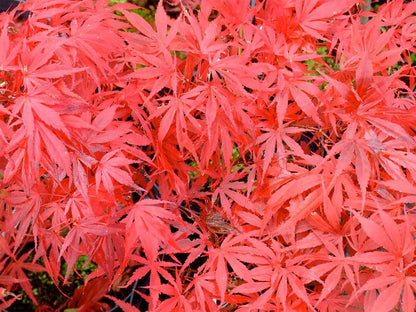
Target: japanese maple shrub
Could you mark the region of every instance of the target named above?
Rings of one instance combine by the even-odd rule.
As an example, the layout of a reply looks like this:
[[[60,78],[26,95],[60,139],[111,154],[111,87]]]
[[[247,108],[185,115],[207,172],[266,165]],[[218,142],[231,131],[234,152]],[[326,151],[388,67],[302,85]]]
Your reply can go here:
[[[126,3],[109,6],[106,0],[30,0],[0,17],[0,308],[11,306],[20,287],[36,303],[27,271],[45,271],[59,285],[68,280],[70,270],[62,274],[61,263],[73,268],[79,256],[86,256],[99,267],[86,279],[106,290],[89,287],[89,297],[98,304],[108,288],[127,287],[147,276],[148,284],[139,291],[150,311],[395,311],[414,312],[416,284],[415,228],[416,160],[416,115],[415,84],[416,2],[392,1],[363,13],[355,0],[278,0],[268,1],[222,0],[178,1],[176,15],[168,15],[160,1],[153,25],[134,12],[135,6]],[[113,294],[106,296],[126,311],[139,311]],[[79,292],[68,306],[86,310]],[[16,20],[16,13],[29,11],[27,21]]]

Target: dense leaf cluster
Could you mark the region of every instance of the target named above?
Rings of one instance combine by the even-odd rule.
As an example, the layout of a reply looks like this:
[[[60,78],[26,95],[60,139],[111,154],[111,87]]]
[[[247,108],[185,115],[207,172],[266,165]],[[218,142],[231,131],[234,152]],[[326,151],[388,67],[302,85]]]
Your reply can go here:
[[[58,285],[69,278],[70,269],[62,276],[61,263],[72,269],[80,255],[86,256],[99,267],[86,278],[90,283],[67,304],[86,312],[110,307],[101,298],[110,290],[148,280],[141,293],[149,311],[329,311],[414,312],[416,284],[415,224],[416,164],[416,113],[415,84],[416,2],[390,1],[374,11],[362,12],[354,0],[277,0],[271,1],[227,0],[177,1],[179,16],[170,18],[160,3],[156,11],[154,26],[133,11],[135,7],[127,2],[110,6],[106,0],[30,0],[0,18],[0,309],[11,305],[20,286],[36,304],[27,271],[48,273]],[[127,312],[139,309],[114,296],[106,295]],[[25,21],[15,19],[16,12],[31,12]]]

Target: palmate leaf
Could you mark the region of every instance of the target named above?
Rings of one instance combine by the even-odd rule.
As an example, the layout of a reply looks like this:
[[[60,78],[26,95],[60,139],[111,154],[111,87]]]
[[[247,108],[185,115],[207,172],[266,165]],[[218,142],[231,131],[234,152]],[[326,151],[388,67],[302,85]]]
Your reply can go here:
[[[168,210],[167,208],[172,206],[172,203],[164,201],[148,199],[142,199],[133,206],[129,214],[125,220],[126,226],[129,230],[127,234],[126,247],[126,252],[130,253],[136,244],[137,240],[139,240],[148,256],[156,256],[158,248],[161,243],[165,243],[169,244],[174,248],[178,248],[178,247],[172,237],[172,234],[168,223],[175,221],[180,222],[177,215]],[[149,239],[150,236],[153,239]]]
[[[405,257],[408,253],[412,253],[415,249],[414,242],[414,238],[412,238],[411,227],[407,217],[404,222],[399,224],[395,222],[394,217],[380,210],[379,214],[380,218],[380,222],[375,222],[375,220],[365,218],[355,213],[357,219],[362,224],[362,229],[376,244],[384,249],[391,254],[397,257]]]
[[[152,55],[143,54],[138,51],[139,59],[142,59],[143,61],[137,60],[141,63],[144,62],[147,66],[140,68],[136,71],[132,73],[130,77],[136,79],[140,79],[147,84],[147,88],[151,89],[149,94],[149,98],[153,97],[157,93],[165,87],[172,88],[175,93],[178,85],[176,69],[176,61],[175,57],[170,54],[166,49],[166,54],[163,59],[156,57]]]
[[[343,249],[342,240],[338,237],[332,237],[330,234],[325,236],[318,232],[315,232],[315,234],[327,249],[326,253],[330,254],[331,256],[322,257],[323,262],[311,268],[312,275],[318,280],[325,275],[324,281],[320,281],[323,286],[319,299],[316,304],[319,305],[320,302],[327,299],[332,291],[336,288],[342,279],[346,279],[354,290],[356,290],[354,272],[354,262],[351,264],[351,258],[346,255]],[[385,257],[385,254],[380,252],[379,254],[371,255],[373,258],[370,257],[370,253],[367,254],[369,263],[374,263],[371,261],[375,260],[375,263],[381,263],[391,260],[390,256]],[[379,256],[381,257],[378,259],[373,259]],[[321,256],[316,255],[318,259]],[[344,283],[343,287],[345,287]]]
[[[415,266],[413,257],[415,246],[409,225],[409,219],[405,218],[404,223],[399,224],[394,221],[393,217],[383,211],[378,213],[381,220],[381,224],[375,222],[375,218],[369,219],[356,215],[362,226],[362,230],[367,234],[369,238],[386,251],[385,253],[391,257],[391,261],[384,264],[378,265],[383,274],[367,281],[356,293],[378,289],[380,293],[370,304],[370,311],[389,311],[395,307],[399,302],[401,294],[404,293],[402,307],[406,311],[412,311],[416,308],[414,297],[411,293],[415,290],[416,286],[410,268]],[[371,262],[376,263],[380,262],[380,256],[372,257],[372,253],[366,253],[359,256],[359,263]],[[399,262],[392,259],[401,259]],[[389,258],[383,257],[386,261]],[[357,255],[351,259],[357,258]]]
[[[80,68],[75,68],[70,64],[57,65],[54,59],[54,55],[63,43],[63,39],[57,39],[53,42],[47,40],[37,45],[32,49],[24,43],[22,47],[22,51],[20,55],[19,68],[22,74],[23,80],[23,84],[28,91],[30,92],[33,87],[42,86],[45,80],[62,77],[66,75],[71,75],[75,73],[81,72],[86,70],[86,67]]]
[[[37,304],[36,296],[35,298],[32,287],[29,279],[26,274],[23,270],[26,270],[34,272],[41,272],[45,270],[41,265],[34,263],[25,262],[31,253],[30,251],[21,256],[17,260],[13,261],[6,271],[4,273],[9,276],[16,279],[26,293],[35,304]]]
[[[222,302],[224,302],[227,285],[228,287],[229,274],[227,266],[230,266],[235,274],[243,280],[249,282],[253,282],[251,273],[242,261],[248,261],[256,250],[251,247],[243,243],[251,235],[249,233],[233,237],[232,235],[227,236],[218,249],[212,249],[207,252],[209,257],[207,265],[215,272],[216,283],[218,288],[218,292]]]
[[[137,188],[131,176],[127,171],[120,169],[120,167],[126,167],[132,163],[132,161],[125,157],[117,150],[108,153],[104,155],[101,159],[99,163],[95,174],[96,186],[97,193],[101,183],[102,182],[105,189],[110,193],[114,193],[114,186],[112,180],[113,179],[117,182],[123,185],[129,186],[133,188]]]
[[[52,86],[46,83],[44,86],[35,88],[30,92],[17,98],[13,106],[12,113],[15,114],[21,113],[23,121],[29,135],[35,130],[34,120],[36,119],[40,120],[49,126],[68,134],[68,132],[63,122],[59,113],[53,105],[46,105],[46,103],[54,103],[55,101],[52,97],[45,95],[44,92]]]
[[[157,252],[147,253],[147,259],[139,256],[133,255],[130,258],[135,261],[141,265],[133,274],[130,278],[126,285],[126,287],[130,285],[135,281],[150,273],[150,279],[149,286],[150,294],[148,295],[140,294],[149,302],[150,309],[154,308],[160,304],[159,297],[160,295],[166,287],[166,283],[162,282],[162,278],[170,282],[171,285],[176,285],[172,278],[172,275],[168,272],[169,268],[175,268],[179,265],[176,262],[157,260]]]
[[[163,301],[161,303],[157,308],[156,311],[162,312],[165,311],[181,311],[190,312],[195,311],[191,303],[188,299],[184,294],[184,290],[182,288],[182,281],[177,271],[174,278],[169,278],[169,284],[161,285],[161,292],[166,295],[170,296],[170,298]]]
[[[65,237],[64,242],[60,250],[59,258],[64,257],[69,268],[73,268],[75,262],[81,251],[81,244],[93,255],[93,251],[99,246],[93,246],[92,241],[93,243],[95,237],[105,236],[121,232],[119,227],[107,223],[100,217],[90,216],[92,217],[86,217],[74,222],[73,226]],[[71,270],[68,269],[65,276],[65,281],[68,280]]]
[[[213,81],[204,84],[188,92],[189,95],[197,96],[194,101],[193,107],[205,113],[204,122],[196,125],[195,126],[203,131],[201,134],[203,149],[200,154],[201,160],[201,166],[207,166],[212,158],[214,153],[221,155],[221,161],[230,172],[233,147],[238,141],[237,136],[245,137],[247,133],[254,134],[254,126],[247,113],[248,103],[242,100],[229,91],[222,88],[218,81]]]
[[[306,132],[308,129],[300,127],[291,127],[290,123],[286,123],[282,125],[279,125],[277,129],[271,128],[267,128],[264,126],[261,128],[263,133],[257,138],[256,143],[261,144],[260,151],[264,153],[262,167],[264,168],[263,177],[267,174],[267,170],[270,166],[270,161],[274,158],[284,169],[287,165],[287,159],[293,155],[303,158],[308,162],[312,164],[320,162],[321,160],[319,155],[306,155],[302,149],[301,145],[292,138],[295,134]]]
[[[412,294],[415,290],[416,286],[413,279],[405,276],[383,276],[381,277],[369,280],[359,291],[366,291],[370,294],[370,290],[378,289],[380,293],[369,305],[369,311],[373,312],[378,311],[382,311],[389,312],[399,304],[404,312],[413,312],[416,306],[414,295]],[[401,294],[404,294],[402,303],[399,303],[400,301]]]
[[[279,300],[284,310],[287,309],[287,305],[288,297],[293,293],[300,299],[306,303],[309,307],[313,309],[306,291],[303,281],[308,271],[305,267],[295,265],[295,261],[290,260],[277,242],[273,242],[270,247],[257,239],[250,239],[249,241],[257,251],[258,259],[253,259],[253,263],[257,263],[257,267],[253,268],[250,272],[253,280],[234,288],[232,292],[235,293],[250,294],[262,291],[258,297],[247,306],[248,308],[265,309],[267,303],[273,295]],[[285,266],[279,265],[285,262]]]
[[[244,190],[247,188],[246,183],[237,180],[241,179],[241,175],[238,171],[234,171],[234,172],[223,180],[221,184],[217,187],[212,196],[212,200],[214,201],[219,197],[221,204],[221,206],[226,215],[231,216],[232,212],[231,208],[233,201],[242,207],[254,210],[254,205],[250,202],[249,198],[240,193],[239,190]]]
[[[364,199],[362,203],[364,205],[367,192],[367,187],[373,170],[366,151],[368,148],[367,142],[361,139],[355,137],[357,129],[357,122],[352,121],[345,132],[345,139],[335,144],[327,157],[331,157],[334,155],[339,153],[339,157],[336,161],[336,168],[334,176],[334,180],[350,166],[350,164],[354,164],[356,176]]]
[[[172,88],[175,94],[178,83],[176,69],[176,57],[170,54],[169,46],[177,34],[180,19],[170,23],[163,6],[160,2],[156,11],[155,19],[156,31],[139,15],[131,13],[122,9],[121,11],[130,23],[140,32],[144,35],[144,39],[147,43],[147,49],[142,52],[136,49],[132,51],[136,59],[132,59],[133,63],[146,65],[135,71],[131,77],[142,79],[148,83],[150,92],[149,98],[152,97],[164,87]],[[138,34],[127,33],[134,37]],[[168,25],[170,27],[168,32]]]

